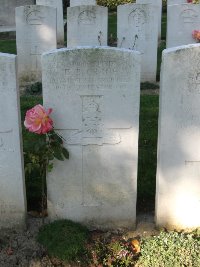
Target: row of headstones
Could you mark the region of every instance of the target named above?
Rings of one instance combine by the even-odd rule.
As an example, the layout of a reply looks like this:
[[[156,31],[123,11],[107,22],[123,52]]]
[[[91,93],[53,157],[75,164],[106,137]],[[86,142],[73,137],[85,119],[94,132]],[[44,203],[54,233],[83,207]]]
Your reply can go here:
[[[63,21],[62,0],[37,0],[36,3],[41,5],[24,6],[16,8],[16,30],[17,52],[19,59],[19,76],[20,84],[29,81],[41,81],[41,54],[50,50],[57,48],[57,44],[64,44]],[[123,48],[140,51],[142,54],[142,64],[141,81],[156,82],[157,58],[158,33],[159,7],[151,4],[127,4],[118,6],[118,47]],[[68,8],[67,19],[67,31],[68,47],[83,46],[107,46],[108,18],[108,8],[94,5],[87,6],[83,5]],[[57,9],[57,16],[56,11],[55,6]]]
[[[192,36],[192,32],[195,30],[200,30],[200,4],[195,4],[187,3],[187,0],[168,0],[167,15],[167,45],[166,43],[167,48],[196,43],[196,41]]]
[[[43,78],[43,99],[45,108],[53,108],[52,116],[54,123],[55,130],[64,137],[66,146],[70,154],[70,158],[67,162],[55,161],[53,171],[47,176],[48,206],[48,214],[50,220],[65,218],[83,223],[91,227],[105,228],[133,228],[136,222],[137,174],[140,89],[140,78],[141,56],[138,52],[116,48],[89,47],[72,49],[67,48],[44,54],[42,58]],[[200,45],[196,44],[163,51],[163,56],[161,80],[157,174],[156,203],[156,224],[163,227],[180,229],[200,227],[200,118],[199,114],[200,92],[200,78],[199,67]],[[26,214],[25,193],[19,107],[16,67],[16,55],[0,54],[0,208],[0,228],[24,225]]]

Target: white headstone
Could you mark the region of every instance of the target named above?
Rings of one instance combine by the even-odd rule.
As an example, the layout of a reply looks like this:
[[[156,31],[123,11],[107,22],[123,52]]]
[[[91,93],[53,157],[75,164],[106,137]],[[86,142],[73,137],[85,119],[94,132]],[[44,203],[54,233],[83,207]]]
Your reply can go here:
[[[70,7],[78,6],[83,5],[96,5],[96,0],[70,0]]]
[[[24,177],[21,132],[21,125],[19,99],[16,72],[16,56],[7,54],[0,53],[0,228],[25,227],[26,207],[25,188]]]
[[[134,227],[136,218],[137,170],[139,118],[140,78],[140,56],[138,52],[122,49],[103,47],[105,48],[95,47],[84,47],[75,49],[64,49],[45,54],[42,58],[43,70],[43,88],[44,106],[53,108],[54,112],[52,114],[55,124],[55,129],[63,129],[58,131],[65,139],[71,158],[65,162],[55,161],[54,169],[48,176],[47,182],[48,192],[48,212],[50,219],[66,218],[81,222],[92,227],[105,228]]]
[[[108,18],[108,8],[100,6],[77,6],[75,7],[71,7],[67,9],[67,47],[82,46],[107,46]]]
[[[200,44],[191,45],[173,48],[165,50],[163,54],[161,81],[159,127],[157,177],[156,210],[156,216],[157,226],[164,227],[171,229],[178,229],[195,228],[200,227],[200,126],[200,117],[199,113],[200,99],[200,70],[199,66],[200,50]]]
[[[158,6],[158,10],[155,12],[158,12],[158,16],[156,13],[156,17],[158,17],[158,38],[160,41],[161,37],[161,32],[162,16],[162,0],[136,0],[136,3],[139,4],[150,4]]]
[[[56,9],[51,7],[45,6],[33,6],[24,6],[16,8],[16,38],[18,61],[18,70],[19,75],[20,83],[34,81],[41,81],[41,54],[45,52],[57,48],[56,27]]]
[[[167,0],[167,5],[180,4],[187,3],[187,0]]]
[[[0,32],[9,31],[15,31],[15,8],[19,6],[28,5],[34,4],[34,0],[0,0]]]
[[[192,31],[195,30],[199,30],[200,28],[200,5],[198,4],[180,4],[176,5],[169,5],[168,7],[167,18],[167,48],[195,43],[196,43],[192,36]]]
[[[36,4],[39,5],[49,6],[53,7],[57,9],[57,39],[58,45],[64,45],[64,29],[63,12],[63,0],[36,0]]]
[[[158,7],[153,5],[145,4],[127,4],[118,6],[117,14],[118,18],[117,22],[118,34],[118,47],[136,50],[142,53],[141,81],[146,82],[144,81],[154,82],[156,81],[157,59],[157,52],[158,34],[157,19],[156,14],[158,14]]]

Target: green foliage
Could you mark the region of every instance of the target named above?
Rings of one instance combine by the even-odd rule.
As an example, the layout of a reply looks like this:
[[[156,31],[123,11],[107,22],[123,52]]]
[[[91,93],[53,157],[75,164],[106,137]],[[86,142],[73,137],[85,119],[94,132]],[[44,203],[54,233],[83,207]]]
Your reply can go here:
[[[26,130],[24,126],[24,120],[26,111],[37,104],[42,104],[42,97],[34,96],[28,96],[24,96],[20,98],[21,108],[22,131],[23,137],[24,162],[28,169],[25,176],[26,180],[26,188],[27,202],[27,206],[28,210],[40,210],[41,208],[41,194],[42,180],[40,174],[40,170],[37,168],[32,170],[32,166],[27,165],[30,163],[29,158],[29,153],[34,153],[34,144],[38,142],[41,138],[41,136],[31,133]],[[32,171],[29,170],[31,169]]]
[[[144,208],[146,209],[154,207],[155,198],[156,176],[157,152],[157,139],[158,117],[158,111],[159,97],[156,95],[141,95],[140,110],[140,120],[139,143],[138,168],[138,203],[138,207],[140,210]]]
[[[140,86],[141,91],[142,90],[153,89],[159,89],[159,85],[154,83],[146,82],[142,82]]]
[[[0,51],[1,53],[5,53],[16,54],[16,41],[14,40],[1,40],[1,36],[0,39]]]
[[[103,239],[99,239],[101,240],[96,241],[93,247],[89,247],[90,257],[91,258],[89,267],[90,266],[102,266],[116,267],[120,266],[121,267],[125,267],[134,266],[133,264],[136,262],[137,256],[133,251],[133,249],[130,243],[131,242],[127,242],[124,240],[111,240],[113,241],[106,243]]]
[[[40,229],[38,236],[38,240],[47,250],[50,256],[59,258],[64,261],[69,263],[73,261],[80,261],[84,255],[86,251],[86,243],[89,236],[89,232],[87,228],[78,223],[73,222],[68,220],[60,220],[44,226]]]
[[[42,92],[42,84],[41,82],[38,82],[34,83],[29,86],[27,86],[27,90],[26,90],[28,94],[33,95],[40,95]]]
[[[184,234],[186,233],[168,232],[161,232],[160,235],[143,239],[141,245],[141,255],[136,266],[139,267],[200,267],[200,253],[199,255],[200,247],[200,236],[196,233]]]
[[[119,5],[130,3],[132,3],[136,1],[134,0],[97,0],[97,4],[102,6],[106,6],[112,9],[117,7]]]

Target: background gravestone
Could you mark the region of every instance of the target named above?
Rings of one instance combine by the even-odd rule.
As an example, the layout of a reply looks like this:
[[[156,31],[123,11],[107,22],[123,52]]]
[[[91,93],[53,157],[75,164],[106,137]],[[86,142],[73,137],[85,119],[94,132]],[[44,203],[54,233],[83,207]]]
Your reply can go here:
[[[150,4],[155,6],[159,6],[157,7],[159,8],[154,11],[159,13],[154,15],[157,17],[158,17],[158,38],[160,41],[161,37],[161,32],[162,16],[162,0],[136,0],[136,3],[139,4]]]
[[[61,0],[36,0],[36,4],[39,5],[51,6],[52,7],[57,8],[57,41],[58,45],[64,45],[64,30],[63,13],[63,1]]]
[[[187,0],[167,0],[167,5],[180,4],[187,3]]]
[[[200,104],[200,66],[199,62],[200,54],[200,45],[195,44],[186,46],[178,47],[171,49],[165,50],[163,54],[163,58],[161,78],[161,85],[160,104],[158,150],[157,179],[156,206],[156,221],[158,226],[173,229],[178,229],[195,228],[200,227],[200,126],[199,106]]]
[[[138,52],[123,49],[111,48],[88,48],[64,49],[43,55],[42,59],[43,71],[43,94],[45,108],[50,107],[54,110],[52,114],[56,129],[62,129],[58,131],[66,139],[66,146],[70,154],[70,159],[66,162],[55,161],[53,172],[48,174],[47,182],[48,194],[48,213],[51,220],[59,218],[66,218],[84,223],[92,227],[96,227],[105,229],[110,228],[126,227],[133,228],[135,224],[136,213],[137,171],[140,89],[140,56]]]
[[[27,82],[32,82],[41,81],[41,54],[57,47],[56,30],[56,9],[51,7],[45,6],[34,5],[30,6],[25,6],[16,8],[16,38],[18,61],[18,66],[20,83]]]
[[[198,4],[180,4],[176,5],[169,5],[168,7],[167,18],[167,48],[195,43],[196,43],[192,36],[192,31],[195,30],[199,30],[200,28],[200,5]]]
[[[18,94],[19,90],[17,86],[16,67],[16,56],[7,54],[0,53],[0,228],[23,227],[25,226],[26,206],[25,190],[23,166],[22,144],[21,135],[21,122],[19,110],[19,96]]]
[[[70,7],[78,6],[83,5],[96,5],[96,0],[70,0]]]
[[[158,18],[155,14],[158,14],[158,7],[156,6],[144,4],[127,4],[118,6],[117,15],[118,16],[117,23],[118,33],[117,31],[118,41],[118,47],[130,49],[138,51],[142,53],[141,79],[144,83],[145,81],[154,82],[156,81],[157,59],[158,30],[157,24]]]
[[[82,46],[91,46],[89,45],[98,46],[107,46],[108,22],[108,8],[104,7],[91,5],[92,6],[81,6],[71,7],[67,9],[67,47]]]
[[[34,0],[1,0],[0,3],[0,32],[9,31],[15,31],[15,8],[19,6],[28,5],[34,4]]]

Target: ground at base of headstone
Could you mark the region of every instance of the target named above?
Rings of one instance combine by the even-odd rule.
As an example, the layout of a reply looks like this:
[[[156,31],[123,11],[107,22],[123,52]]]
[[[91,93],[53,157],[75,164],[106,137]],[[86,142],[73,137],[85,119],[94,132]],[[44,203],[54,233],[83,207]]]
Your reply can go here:
[[[25,231],[6,230],[0,231],[0,267],[17,267],[15,266],[23,267],[77,267],[83,266],[81,263],[72,265],[71,264],[67,264],[56,258],[50,258],[47,253],[47,252],[36,240],[39,229],[42,225],[42,219],[40,218],[33,217],[33,213],[32,216],[28,216],[27,230]],[[137,236],[144,237],[158,233],[155,229],[153,214],[141,214],[138,216],[137,227],[135,231],[130,231],[123,233],[118,231],[110,232],[92,231],[93,238],[98,238],[99,234],[103,239],[122,238],[133,238]]]

